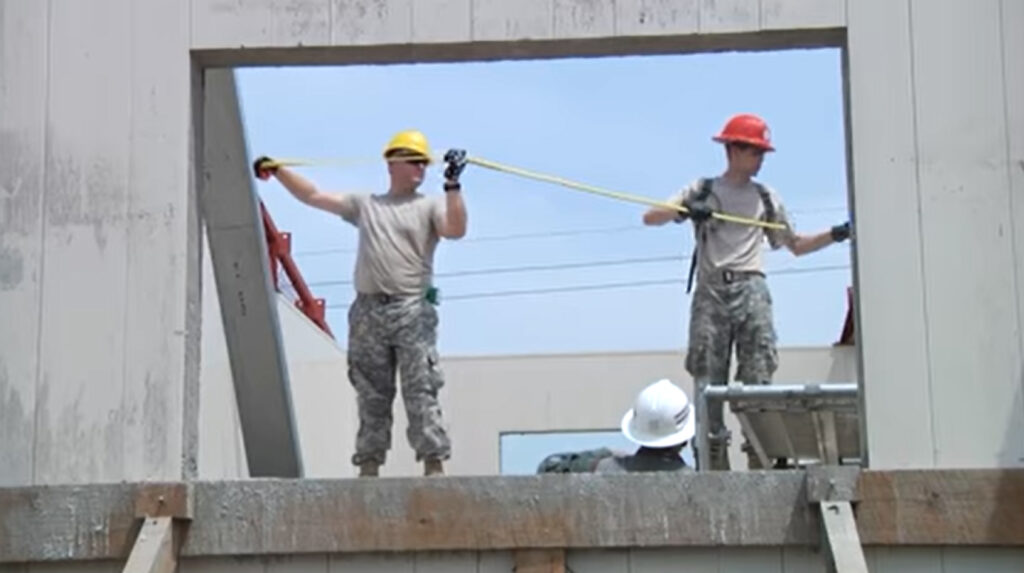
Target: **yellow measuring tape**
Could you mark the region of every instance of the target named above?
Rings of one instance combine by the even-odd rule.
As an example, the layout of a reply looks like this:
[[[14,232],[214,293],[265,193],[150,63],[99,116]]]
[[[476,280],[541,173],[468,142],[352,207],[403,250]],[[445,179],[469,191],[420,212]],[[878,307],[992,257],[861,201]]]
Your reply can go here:
[[[471,164],[501,172],[564,186],[570,188],[621,200],[687,213],[688,209],[681,205],[669,203],[631,194],[605,189],[556,177],[502,164],[481,158],[468,156],[465,161]],[[309,166],[325,164],[342,165],[382,161],[378,158],[361,160],[348,159],[320,160],[285,159],[273,160],[269,166]],[[718,212],[713,212],[711,217],[719,220],[771,229],[785,230],[786,226],[779,223],[770,222]],[[405,161],[409,158],[397,158],[393,161]],[[437,163],[437,158],[432,159]]]

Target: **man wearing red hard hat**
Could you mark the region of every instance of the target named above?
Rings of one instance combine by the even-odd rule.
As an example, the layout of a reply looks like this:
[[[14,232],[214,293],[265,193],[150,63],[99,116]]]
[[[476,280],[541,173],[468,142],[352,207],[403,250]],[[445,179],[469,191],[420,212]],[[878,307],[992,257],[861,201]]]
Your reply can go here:
[[[766,122],[754,114],[738,114],[729,119],[714,141],[724,144],[727,162],[726,170],[719,176],[699,179],[670,197],[668,203],[685,206],[688,213],[656,207],[644,213],[643,222],[650,226],[692,219],[696,241],[690,280],[696,271],[697,285],[692,298],[686,367],[698,389],[710,384],[727,384],[729,375],[731,351],[735,345],[737,360],[736,380],[746,384],[769,384],[778,364],[771,298],[762,265],[762,243],[766,238],[771,249],[785,247],[797,257],[849,239],[851,232],[849,221],[817,234],[804,235],[794,231],[781,200],[774,190],[752,179],[759,171],[766,153],[775,151]],[[708,410],[708,420],[701,423],[708,429],[708,458],[712,469],[729,469],[728,448],[730,437],[723,420],[722,403]],[[768,223],[771,227],[732,220],[723,214]],[[750,467],[758,467],[753,450],[745,442]]]

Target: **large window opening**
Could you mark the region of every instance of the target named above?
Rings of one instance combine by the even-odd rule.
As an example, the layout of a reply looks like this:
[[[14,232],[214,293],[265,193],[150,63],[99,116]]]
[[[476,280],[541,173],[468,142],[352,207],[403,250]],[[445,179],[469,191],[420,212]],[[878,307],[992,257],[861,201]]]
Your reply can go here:
[[[425,132],[436,157],[452,147],[511,168],[631,196],[614,198],[473,164],[461,175],[470,231],[461,241],[441,241],[434,259],[435,284],[440,290],[439,349],[443,360],[462,360],[441,396],[455,443],[474,443],[459,456],[492,460],[495,452],[478,455],[482,441],[465,437],[515,428],[547,428],[536,435],[503,434],[498,471],[515,473],[538,461],[539,448],[553,454],[583,443],[574,428],[614,427],[638,390],[659,378],[669,378],[697,399],[681,358],[688,345],[691,296],[685,292],[694,238],[691,224],[643,225],[644,200],[662,201],[699,178],[722,174],[726,164],[724,148],[711,140],[735,113],[754,113],[767,120],[775,153],[767,154],[756,179],[777,192],[796,231],[813,235],[850,219],[843,58],[842,48],[445,63],[239,68],[235,74],[249,162],[259,155],[310,162],[295,169],[326,192],[384,193],[389,182],[381,151],[391,135],[410,128]],[[850,344],[852,242],[843,242],[802,257],[762,246],[780,355],[774,383],[858,382],[858,359],[853,348],[833,348],[840,338]],[[304,205],[274,180],[253,183],[279,229],[290,232],[290,251],[314,295],[326,299],[326,321],[341,347],[346,345],[358,232],[339,217]],[[573,387],[501,405],[501,415],[480,426],[479,403],[465,413],[468,384],[515,387],[527,375],[533,388]],[[554,402],[583,411],[598,403],[612,403],[566,423],[550,415]],[[636,449],[613,433],[587,433],[587,444]],[[441,195],[443,164],[430,168],[420,191]],[[741,428],[726,406],[726,418],[733,435],[731,459],[740,459]],[[532,451],[530,461],[505,460],[508,451]],[[402,414],[396,410],[394,436],[402,436]],[[465,473],[494,472],[491,462]],[[731,357],[730,381],[736,372],[736,356]],[[342,428],[354,434],[355,421]]]

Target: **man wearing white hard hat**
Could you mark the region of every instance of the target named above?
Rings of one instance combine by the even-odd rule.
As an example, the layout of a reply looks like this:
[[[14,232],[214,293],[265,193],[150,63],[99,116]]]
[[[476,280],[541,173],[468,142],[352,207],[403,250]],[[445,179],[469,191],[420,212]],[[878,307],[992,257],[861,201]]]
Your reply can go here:
[[[682,471],[691,469],[682,458],[681,451],[695,434],[695,410],[685,392],[667,379],[662,379],[644,388],[635,399],[633,407],[626,412],[621,421],[621,430],[624,436],[640,448],[631,454],[606,448],[550,454],[538,466],[537,473],[620,473],[662,471]]]
[[[626,412],[621,421],[621,431],[626,438],[640,447],[633,455],[605,457],[598,462],[594,471],[598,473],[644,472],[653,471],[681,471],[690,469],[681,456],[681,450],[695,434],[695,409],[684,391],[667,379],[662,379],[644,388],[638,395],[632,408]]]

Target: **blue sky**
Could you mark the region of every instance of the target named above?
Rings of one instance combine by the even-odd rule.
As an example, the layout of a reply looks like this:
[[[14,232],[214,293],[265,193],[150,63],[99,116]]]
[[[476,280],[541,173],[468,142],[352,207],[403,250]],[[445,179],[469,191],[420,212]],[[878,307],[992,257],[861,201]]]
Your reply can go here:
[[[353,164],[301,168],[326,191],[384,192],[388,181],[379,151],[394,132],[409,128],[424,130],[437,154],[456,146],[482,158],[660,200],[699,176],[719,174],[725,165],[721,147],[710,140],[730,115],[741,111],[761,114],[769,123],[778,152],[768,155],[759,179],[779,190],[800,231],[817,231],[848,219],[839,50],[826,50],[451,64],[241,69],[237,77],[250,154],[294,158],[357,158]],[[439,349],[446,355],[586,352],[685,348],[689,301],[684,282],[693,241],[689,224],[645,229],[639,220],[646,207],[469,165],[462,179],[470,219],[467,238],[439,245],[435,268],[442,291]],[[783,251],[766,256],[770,279],[781,346],[828,345],[837,339],[846,312],[845,290],[851,281],[848,243],[798,259]],[[322,284],[351,280],[357,232],[341,220],[298,203],[273,180],[256,186],[280,229],[293,232],[293,254],[316,295],[327,299],[330,325],[344,346],[347,306],[353,295],[351,284]],[[476,271],[519,267],[626,261],[634,263],[505,273]],[[441,193],[441,168],[429,171],[424,192]],[[673,283],[604,289],[601,285],[672,281]],[[490,296],[478,295],[568,288],[561,292]]]

